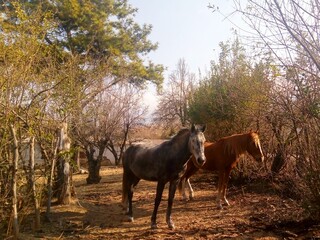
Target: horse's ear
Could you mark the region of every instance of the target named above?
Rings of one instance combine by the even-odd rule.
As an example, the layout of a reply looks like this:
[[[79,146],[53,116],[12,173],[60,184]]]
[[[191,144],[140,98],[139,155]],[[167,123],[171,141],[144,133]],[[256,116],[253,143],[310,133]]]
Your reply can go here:
[[[191,130],[191,132],[194,132],[195,131],[195,127],[194,123],[192,123]]]
[[[252,133],[257,133],[259,132],[252,129],[251,128],[249,132]]]
[[[259,134],[259,130],[254,130],[250,129],[250,133],[254,133]]]

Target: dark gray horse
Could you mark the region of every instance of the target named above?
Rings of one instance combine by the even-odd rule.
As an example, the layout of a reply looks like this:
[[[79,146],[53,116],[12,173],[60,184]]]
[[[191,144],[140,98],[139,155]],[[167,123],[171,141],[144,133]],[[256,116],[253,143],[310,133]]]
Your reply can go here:
[[[122,185],[123,189],[122,198],[122,203],[127,210],[127,214],[130,221],[133,221],[132,205],[133,189],[138,183],[142,179],[150,181],[157,181],[157,189],[153,213],[151,219],[151,228],[157,228],[156,218],[158,209],[166,183],[169,182],[169,191],[168,204],[166,216],[166,221],[170,229],[174,229],[174,225],[171,219],[171,213],[173,201],[177,185],[186,168],[186,164],[193,153],[195,162],[197,160],[196,165],[202,166],[206,160],[204,153],[204,146],[205,138],[203,133],[205,130],[205,126],[198,126],[192,125],[191,129],[182,129],[171,139],[157,146],[151,148],[143,145],[131,145],[125,152],[123,158],[123,180]]]

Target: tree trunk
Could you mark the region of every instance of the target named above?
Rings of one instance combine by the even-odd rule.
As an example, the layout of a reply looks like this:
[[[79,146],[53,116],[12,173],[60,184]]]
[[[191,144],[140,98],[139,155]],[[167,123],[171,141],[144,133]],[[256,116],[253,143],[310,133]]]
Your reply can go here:
[[[120,160],[120,157],[117,152],[113,143],[111,142],[113,141],[110,141],[107,148],[111,153],[113,156],[115,160],[115,165],[118,165]]]
[[[121,163],[123,154],[125,150],[128,137],[130,126],[130,124],[126,124],[124,130],[124,135],[122,143],[119,146],[119,153],[116,151],[115,146],[111,139],[108,143],[108,149],[110,150],[114,157],[115,161],[115,165],[117,166]]]
[[[54,150],[54,154],[51,165],[51,170],[48,179],[48,196],[46,212],[46,217],[47,221],[51,221],[50,220],[51,204],[53,184],[54,172],[56,163],[57,153],[60,142],[60,137],[57,138],[56,146]]]
[[[14,239],[18,239],[19,231],[18,213],[17,206],[17,176],[16,174],[18,170],[18,163],[19,155],[18,146],[18,142],[16,136],[16,131],[13,125],[11,125],[11,131],[13,139],[13,144],[14,149],[13,154],[13,159],[12,178],[12,192],[13,194],[12,199],[13,219],[13,231]]]
[[[34,137],[32,137],[30,141],[30,151],[29,168],[30,166],[29,172],[29,176],[30,186],[32,193],[32,197],[34,205],[35,216],[34,217],[34,230],[37,231],[40,227],[40,209],[39,202],[37,198],[36,188],[35,179],[35,168],[34,170],[35,162],[35,152]]]
[[[69,163],[70,158],[69,153],[71,141],[70,139],[67,135],[67,123],[63,123],[61,128],[60,129],[60,142],[58,150],[59,158],[58,156],[57,167],[57,191],[58,203],[61,204],[69,204],[71,200],[71,167]]]
[[[286,162],[285,146],[280,147],[280,145],[277,146],[276,154],[272,163],[271,169],[272,173],[277,174],[281,171],[281,169],[285,166]]]
[[[69,205],[71,201],[71,172],[70,168],[71,168],[69,163],[63,159],[63,161],[59,163],[64,165],[62,165],[61,166],[63,167],[59,170],[64,172],[60,173],[61,181],[62,183],[60,187],[61,187],[61,191],[59,195],[58,196],[58,203]]]
[[[80,152],[77,147],[74,154],[74,162],[76,162],[77,167],[77,171],[78,173],[81,169],[80,156]]]
[[[100,171],[102,156],[99,160],[99,155],[95,160],[94,155],[95,150],[91,145],[88,150],[87,148],[86,150],[86,154],[88,161],[88,170],[89,174],[87,180],[86,178],[87,184],[94,184],[99,183],[101,179],[100,172]]]

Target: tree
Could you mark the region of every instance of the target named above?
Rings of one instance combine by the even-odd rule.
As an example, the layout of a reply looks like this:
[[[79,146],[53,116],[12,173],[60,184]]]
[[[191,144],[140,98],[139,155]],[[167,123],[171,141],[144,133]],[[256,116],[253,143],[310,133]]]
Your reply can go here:
[[[1,21],[0,42],[0,70],[1,74],[0,79],[1,91],[0,96],[1,136],[3,140],[0,149],[3,154],[0,159],[1,171],[0,185],[8,187],[12,184],[5,179],[17,178],[16,185],[20,187],[15,190],[20,199],[16,199],[16,195],[6,191],[1,191],[1,200],[4,196],[4,204],[0,205],[6,207],[6,202],[5,198],[11,198],[16,202],[17,206],[13,209],[16,217],[22,207],[30,207],[20,203],[30,197],[30,193],[33,193],[33,201],[36,217],[39,209],[36,203],[40,202],[38,189],[34,189],[30,183],[34,176],[31,176],[33,168],[28,168],[25,160],[22,156],[22,143],[29,139],[36,138],[39,143],[39,135],[35,134],[39,130],[43,119],[43,114],[48,100],[47,95],[57,83],[48,77],[48,72],[53,71],[50,53],[52,51],[50,46],[42,45],[38,39],[44,37],[46,32],[51,30],[52,25],[49,23],[51,14],[43,13],[36,11],[28,16],[23,10],[19,4],[15,4],[15,14],[20,20],[18,25],[14,28],[5,21]],[[10,172],[13,166],[11,146],[16,146],[15,161],[19,162],[23,167],[20,171]],[[4,214],[1,228],[5,227],[9,217],[6,211],[0,211]],[[9,135],[10,129],[14,129],[16,133],[14,137],[18,144],[11,141]],[[3,12],[1,16],[5,19],[10,17],[9,12]],[[35,224],[39,224],[36,218]],[[7,174],[5,178],[3,174]],[[20,181],[23,179],[27,181]]]
[[[129,130],[136,124],[142,121],[145,110],[141,105],[140,101],[141,97],[138,90],[133,86],[122,84],[118,84],[101,93],[84,109],[84,113],[80,115],[81,117],[74,125],[74,131],[81,147],[85,150],[88,161],[88,165],[89,175],[87,179],[87,183],[99,183],[101,179],[100,174],[100,169],[105,149],[108,148],[112,152],[115,157],[116,163],[119,163],[122,154],[128,137]],[[116,149],[118,145],[120,149],[119,155]]]
[[[170,74],[166,89],[164,89],[160,97],[159,103],[154,115],[156,121],[162,122],[171,127],[172,127],[173,123],[177,124],[180,128],[182,126],[186,126],[190,121],[188,115],[189,102],[191,99],[192,94],[196,85],[196,79],[195,74],[189,72],[188,67],[184,59],[180,59],[177,64],[177,69]]]
[[[113,106],[114,109],[119,109],[118,105],[122,106],[122,112],[121,117],[118,122],[111,136],[110,140],[107,144],[107,148],[113,155],[115,160],[115,164],[118,165],[122,159],[123,154],[126,148],[127,141],[133,141],[130,138],[130,134],[134,128],[144,123],[147,109],[141,101],[142,97],[141,95],[142,93],[139,89],[133,88],[135,87],[122,86],[123,90],[120,91],[120,94],[117,94],[117,101],[119,101],[115,108],[114,104]]]
[[[264,78],[264,71],[267,69],[264,63],[251,64],[249,57],[245,55],[245,50],[241,45],[237,38],[233,43],[220,43],[221,51],[218,63],[212,61],[210,74],[200,82],[200,85],[195,92],[191,102],[189,111],[190,117],[194,122],[206,122],[208,126],[208,132],[209,138],[216,140],[222,137],[251,128],[255,129],[259,128],[259,120],[261,117],[259,111],[265,97],[267,86],[267,79]]]
[[[288,0],[274,0],[262,1],[249,0],[245,9],[240,5],[240,1],[235,1],[238,10],[243,14],[249,25],[256,33],[255,38],[261,43],[256,46],[263,50],[271,51],[275,60],[275,65],[278,73],[275,79],[275,83],[270,96],[270,112],[268,120],[279,147],[275,160],[278,158],[280,166],[273,169],[281,170],[287,161],[296,166],[295,169],[304,180],[309,189],[309,194],[304,194],[305,197],[310,196],[309,201],[313,203],[319,203],[320,196],[319,191],[319,177],[320,167],[319,136],[320,131],[319,124],[320,115],[319,106],[320,99],[319,90],[319,85],[320,61],[318,57],[320,52],[319,43],[319,23],[320,5],[319,1],[309,0],[302,1]],[[281,132],[273,125],[280,117],[285,118],[286,123]],[[319,204],[311,204],[313,212],[319,214]]]
[[[34,137],[41,150],[42,157],[45,161],[43,176],[50,178],[49,173],[56,157],[57,127],[60,123],[67,121],[71,129],[75,119],[101,92],[121,82],[125,82],[142,87],[145,81],[150,81],[161,85],[163,69],[161,65],[156,65],[151,62],[145,63],[144,58],[146,54],[156,49],[157,45],[150,42],[148,36],[151,30],[151,26],[141,26],[135,23],[133,19],[135,10],[125,1],[48,1],[15,1],[2,1],[0,8],[0,88],[0,118],[1,124],[0,133],[1,137],[0,178],[0,199],[4,204],[7,197],[13,197],[11,192],[12,186],[10,181],[13,158],[12,148],[13,144],[10,132],[11,126],[15,128],[18,142]],[[10,213],[2,203],[0,209],[3,226],[8,226]],[[22,188],[17,190],[22,197],[27,196],[28,192]],[[59,175],[66,172],[68,164],[63,164],[63,171],[55,172]],[[18,160],[22,161],[21,152]],[[26,171],[22,176],[29,176]],[[71,146],[70,152],[74,151]]]
[[[147,39],[152,29],[152,25],[145,25],[141,26],[134,21],[133,17],[137,10],[128,4],[128,0],[122,1],[115,1],[107,0],[95,1],[65,0],[51,1],[47,0],[43,1],[32,0],[27,2],[23,1],[5,1],[6,3],[1,6],[0,11],[5,9],[8,17],[6,23],[16,26],[18,17],[15,11],[15,7],[17,3],[22,3],[26,13],[31,13],[41,8],[43,12],[49,12],[54,13],[54,17],[57,23],[54,28],[47,32],[43,42],[55,47],[58,52],[57,56],[60,61],[63,61],[63,57],[69,54],[83,56],[83,62],[94,68],[96,73],[101,72],[103,77],[112,76],[112,84],[124,80],[129,80],[138,84],[142,84],[147,80],[151,81],[157,84],[161,84],[163,67],[149,62],[145,65],[142,57],[152,51],[156,50],[157,46]],[[122,76],[119,79],[113,76]],[[81,78],[77,80],[85,80]]]

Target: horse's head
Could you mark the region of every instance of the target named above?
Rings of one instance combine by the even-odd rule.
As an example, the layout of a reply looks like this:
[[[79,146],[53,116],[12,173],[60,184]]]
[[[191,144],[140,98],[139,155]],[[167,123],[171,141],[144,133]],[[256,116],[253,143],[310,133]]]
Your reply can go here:
[[[249,140],[248,144],[247,151],[250,155],[252,155],[255,160],[260,162],[264,162],[264,157],[261,146],[259,138],[258,132],[250,131],[249,136]]]
[[[204,143],[206,139],[205,138],[204,134],[203,134],[206,128],[206,126],[204,125],[192,125],[191,130],[191,132],[189,140],[189,148],[194,157],[193,159],[194,163],[197,167],[200,167],[205,163],[206,159],[204,152]]]

